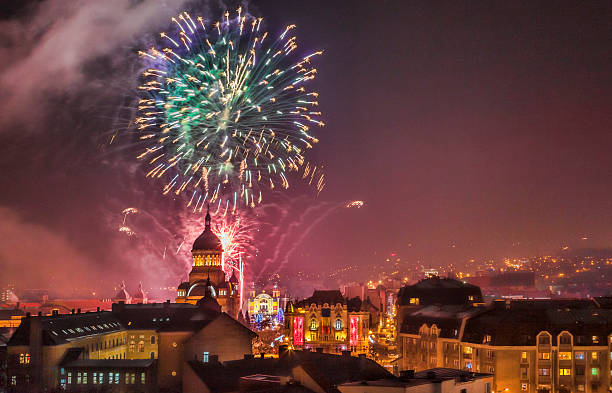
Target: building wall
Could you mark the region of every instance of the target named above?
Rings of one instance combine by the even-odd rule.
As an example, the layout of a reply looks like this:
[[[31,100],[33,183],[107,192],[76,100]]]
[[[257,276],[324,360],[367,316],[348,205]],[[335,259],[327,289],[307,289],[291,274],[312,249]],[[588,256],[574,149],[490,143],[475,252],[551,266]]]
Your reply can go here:
[[[609,391],[612,386],[612,335],[607,337],[607,341],[598,346],[576,346],[573,337],[569,332],[563,332],[554,338],[547,332],[541,332],[536,339],[537,344],[530,346],[496,346],[488,343],[478,344],[463,342],[457,339],[439,338],[431,334],[431,328],[424,325],[421,329],[421,334],[399,334],[402,358],[398,363],[401,371],[412,369],[419,371],[435,367],[445,367],[494,374],[494,391],[503,391],[536,393],[541,388],[556,392],[600,393]],[[433,340],[437,349],[435,353],[431,347]],[[562,335],[568,338],[562,340]]]
[[[208,352],[210,357],[212,355],[217,355],[220,362],[243,359],[245,354],[252,354],[252,336],[243,326],[228,316],[221,316],[213,321],[191,337],[185,344],[184,355],[184,361],[195,360],[203,361],[203,352]]]
[[[159,353],[158,372],[158,382],[160,388],[175,388],[181,385],[182,371],[184,360],[184,349],[185,343],[191,336],[193,332],[159,332],[158,336],[159,340],[158,349]]]

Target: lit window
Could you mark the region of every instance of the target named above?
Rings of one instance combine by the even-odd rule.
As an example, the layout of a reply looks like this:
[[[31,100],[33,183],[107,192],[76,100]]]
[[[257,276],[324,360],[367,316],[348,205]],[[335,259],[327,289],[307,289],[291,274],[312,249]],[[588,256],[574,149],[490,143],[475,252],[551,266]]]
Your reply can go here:
[[[571,360],[571,352],[559,352],[559,359],[562,360]]]
[[[597,376],[599,373],[599,369],[597,368],[592,368],[592,374],[593,376]]]
[[[110,372],[108,374],[108,384],[113,384],[113,374],[114,373]]]
[[[419,298],[410,298],[410,304],[415,305],[419,305]]]
[[[578,360],[584,360],[584,352],[575,352],[575,359]]]
[[[25,364],[25,355],[26,354],[20,353],[19,358],[19,363],[21,364]]]
[[[334,322],[334,329],[337,330],[342,330],[343,326],[342,320],[340,319],[336,319]]]
[[[77,377],[76,381],[77,384],[81,384],[82,382],[82,374],[81,372],[77,372]]]
[[[468,300],[471,301],[475,300],[474,299],[474,296],[470,295],[469,297],[468,295]]]
[[[472,354],[472,347],[467,346],[465,347],[464,348],[464,353],[467,354]]]
[[[521,390],[523,391],[527,391],[528,389],[528,384],[526,383],[522,383],[521,386]]]
[[[490,343],[492,339],[491,335],[485,335],[485,343]]]
[[[598,358],[598,352],[592,352],[591,355],[592,360],[597,360]]]
[[[599,336],[592,336],[592,342],[595,344],[599,343]]]
[[[17,377],[15,376],[11,376],[11,384],[12,386],[16,386],[17,384]]]
[[[72,372],[68,372],[67,375],[67,382],[68,384],[72,384]]]
[[[87,374],[89,373],[85,372],[83,374],[83,384],[87,384],[88,383],[87,379],[88,381],[88,376]]]
[[[542,376],[546,376],[550,375],[550,369],[548,368],[540,368],[539,371],[539,375]]]
[[[539,355],[539,359],[545,360],[549,360],[550,358],[550,353],[548,352],[540,352]]]
[[[119,373],[115,373],[114,376],[114,382],[115,384],[119,384]]]
[[[143,371],[141,374],[141,382],[139,383],[144,384],[145,384],[146,380],[146,375]]]
[[[176,371],[172,371],[171,374],[172,376],[176,376],[177,375]]]
[[[209,362],[209,352],[203,352],[203,362],[205,363]]]
[[[560,368],[559,371],[559,375],[562,376],[567,376],[571,375],[571,369],[567,368]]]
[[[316,319],[311,319],[310,322],[310,330],[317,330],[317,323]]]
[[[581,392],[585,390],[585,385],[583,384],[578,384],[577,387],[577,391],[581,391]]]
[[[527,361],[527,352],[523,351],[522,353],[521,351],[521,361],[522,363],[526,363]]]
[[[145,348],[144,349],[145,344],[144,341],[139,341],[138,346],[138,351],[140,352],[144,352]]]
[[[98,384],[98,376],[97,372],[94,372],[93,375],[93,382],[94,386],[96,384]]]

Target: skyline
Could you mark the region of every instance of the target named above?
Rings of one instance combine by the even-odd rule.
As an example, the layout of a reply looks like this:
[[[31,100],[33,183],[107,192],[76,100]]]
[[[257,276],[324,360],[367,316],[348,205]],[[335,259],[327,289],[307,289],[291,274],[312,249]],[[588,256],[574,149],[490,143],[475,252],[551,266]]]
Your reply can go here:
[[[296,244],[286,244],[287,266],[314,269],[352,261],[365,265],[393,252],[412,260],[421,259],[433,265],[476,258],[530,255],[560,251],[563,246],[605,248],[612,247],[611,155],[612,83],[610,57],[612,6],[605,2],[564,2],[536,5],[526,2],[475,4],[444,3],[362,2],[345,6],[318,1],[300,4],[269,1],[248,4],[250,13],[265,16],[270,31],[280,31],[285,24],[296,23],[302,50],[323,49],[314,86],[319,91],[326,127],[319,131],[315,159],[325,165],[327,185],[317,198],[296,186],[277,199],[287,213],[283,222]],[[169,3],[160,8],[143,1],[141,11],[151,19],[137,20],[129,30],[124,23],[111,38],[118,39],[91,55],[79,40],[60,42],[61,34],[92,26],[75,22],[88,10],[86,4],[69,9],[52,0],[3,12],[1,22],[8,44],[1,49],[9,63],[0,68],[1,97],[12,111],[0,122],[1,214],[0,262],[11,275],[25,268],[33,273],[41,260],[37,247],[45,243],[45,256],[51,265],[39,270],[42,281],[50,267],[62,275],[89,277],[103,273],[113,282],[123,275],[151,280],[164,275],[170,283],[182,273],[181,256],[161,260],[162,242],[173,243],[194,232],[186,224],[202,218],[186,212],[182,203],[160,196],[159,185],[147,182],[128,147],[107,144],[122,115],[121,107],[136,74],[134,50],[176,11]],[[144,212],[142,226],[151,230],[134,241],[116,232],[124,208],[133,206]],[[26,75],[34,80],[57,79],[40,90],[26,82],[20,94],[14,92],[16,77]],[[40,63],[37,52],[62,48],[66,62]],[[62,15],[64,31],[41,23],[41,18]],[[336,209],[351,199],[366,201],[362,209]],[[110,31],[112,23],[93,26],[87,37]],[[44,39],[17,38],[24,28],[38,32]],[[274,256],[275,247],[262,241],[261,254]],[[22,105],[30,100],[35,103],[35,113]]]

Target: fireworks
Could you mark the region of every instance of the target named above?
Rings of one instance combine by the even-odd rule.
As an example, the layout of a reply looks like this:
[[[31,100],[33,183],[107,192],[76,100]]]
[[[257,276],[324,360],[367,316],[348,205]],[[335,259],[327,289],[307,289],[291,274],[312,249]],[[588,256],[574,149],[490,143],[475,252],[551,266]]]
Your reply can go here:
[[[306,89],[307,82],[315,78],[317,71],[310,61],[322,51],[298,57],[296,38],[293,34],[294,25],[287,26],[276,39],[261,27],[262,19],[243,14],[239,7],[235,16],[225,13],[220,21],[209,21],[200,16],[192,16],[185,12],[172,20],[175,33],[160,32],[158,46],[139,52],[146,65],[139,88],[141,92],[135,123],[146,149],[138,156],[150,166],[147,177],[166,179],[163,193],[185,194],[193,211],[202,210],[204,203],[217,203],[217,207],[235,212],[238,204],[252,207],[262,202],[262,190],[289,187],[288,172],[297,172],[320,192],[326,183],[320,168],[307,162],[305,154],[319,140],[311,134],[311,126],[323,126],[318,109],[317,93]]]
[[[358,208],[358,209],[364,206],[364,201],[358,200],[354,201],[352,201],[346,204],[345,207],[348,208]]]

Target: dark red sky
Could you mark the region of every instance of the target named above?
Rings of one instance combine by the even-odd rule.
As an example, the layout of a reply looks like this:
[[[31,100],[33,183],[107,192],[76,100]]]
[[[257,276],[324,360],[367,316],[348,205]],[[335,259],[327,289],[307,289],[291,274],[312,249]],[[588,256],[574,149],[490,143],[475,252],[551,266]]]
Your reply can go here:
[[[329,206],[351,199],[366,200],[365,209],[335,211],[317,223],[289,257],[289,265],[308,269],[333,264],[374,263],[391,251],[433,264],[461,261],[469,257],[520,255],[557,251],[561,245],[612,247],[612,4],[608,1],[506,1],[460,2],[461,1],[252,1],[250,11],[264,16],[271,31],[296,22],[300,48],[326,50],[318,63],[319,75],[315,82],[327,126],[320,131],[315,157],[327,165],[327,187],[317,200],[305,198],[294,203],[296,211],[318,204]],[[106,274],[114,282],[120,275],[147,276],[150,282],[162,265],[170,283],[182,271],[169,261],[145,263],[138,260],[142,247],[160,247],[157,239],[138,244],[128,253],[122,251],[132,246],[114,233],[121,208],[137,204],[170,233],[181,227],[180,207],[155,194],[157,188],[143,182],[132,158],[118,150],[99,150],[100,137],[116,127],[121,94],[129,94],[123,80],[133,74],[132,52],[141,36],[157,32],[156,24],[118,19],[109,25],[73,24],[80,7],[66,11],[63,1],[43,1],[39,7],[4,10],[1,56],[10,60],[0,68],[6,115],[0,126],[0,204],[6,223],[1,232],[13,235],[2,243],[1,261],[13,273],[36,266],[36,253],[19,241],[29,234],[58,245],[53,264]],[[49,15],[66,17],[63,44],[36,57],[46,39],[58,39]],[[162,21],[174,11],[160,6],[151,13]],[[87,37],[88,28],[96,28],[89,41],[70,43],[70,37]],[[305,216],[299,225],[305,228],[318,217]],[[102,34],[104,28],[121,31],[121,35]],[[62,262],[63,246],[72,262]]]

